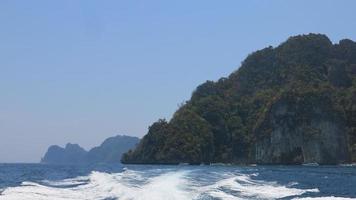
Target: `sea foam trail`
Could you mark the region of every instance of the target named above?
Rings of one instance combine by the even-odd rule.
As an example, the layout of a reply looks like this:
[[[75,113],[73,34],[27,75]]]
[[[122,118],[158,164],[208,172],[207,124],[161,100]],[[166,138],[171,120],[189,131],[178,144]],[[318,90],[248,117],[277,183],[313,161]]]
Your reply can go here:
[[[332,196],[329,196],[325,197],[313,197],[299,198],[295,198],[292,200],[356,200],[356,198],[350,198],[338,197]]]
[[[280,185],[274,182],[270,182],[255,180],[251,179],[250,175],[242,174],[237,174],[239,175],[234,175],[216,182],[215,184],[200,188],[201,193],[215,198],[227,200],[232,199],[276,199],[295,196],[301,195],[307,192],[319,192],[318,189],[304,189],[291,188],[286,186]]]
[[[0,197],[1,200],[21,200],[25,199],[38,200],[81,200],[124,199],[132,200],[151,199],[173,199],[191,199],[191,193],[183,189],[183,186],[188,185],[182,177],[186,172],[168,172],[144,181],[144,184],[136,184],[130,183],[130,179],[136,181],[142,179],[138,173],[131,171],[126,171],[126,172],[115,174],[110,174],[98,172],[92,172],[89,176],[86,184],[71,188],[54,187],[48,186],[50,185],[57,186],[63,186],[66,184],[70,185],[78,183],[78,179],[69,179],[58,182],[47,182],[49,185],[41,185],[41,184],[30,182],[24,182],[19,186],[5,189]],[[79,181],[83,181],[83,177],[81,177]]]
[[[103,200],[111,199],[130,200],[162,200],[213,199],[221,199],[225,200],[232,199],[276,199],[288,197],[295,197],[308,192],[319,192],[318,189],[304,189],[291,188],[294,184],[286,186],[280,185],[274,182],[270,182],[255,180],[251,177],[256,175],[249,175],[237,173],[227,173],[219,174],[217,179],[212,179],[205,183],[197,181],[197,176],[210,176],[199,171],[189,170],[165,171],[137,171],[127,170],[121,173],[110,174],[99,172],[93,172],[88,176],[71,179],[67,179],[60,181],[46,181],[42,184],[30,182],[23,182],[19,187],[12,187],[5,189],[0,197],[0,200],[21,200],[25,199],[38,200]]]

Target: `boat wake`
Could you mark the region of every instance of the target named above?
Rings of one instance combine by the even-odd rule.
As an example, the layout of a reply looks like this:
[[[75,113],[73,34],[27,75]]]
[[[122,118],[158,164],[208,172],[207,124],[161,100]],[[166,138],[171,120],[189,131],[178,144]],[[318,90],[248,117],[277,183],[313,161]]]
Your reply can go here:
[[[42,200],[112,200],[116,199],[131,200],[152,199],[156,200],[201,199],[276,199],[285,198],[292,199],[303,198],[299,195],[310,193],[318,193],[319,189],[299,189],[293,187],[298,183],[294,183],[287,185],[281,185],[277,183],[252,179],[257,174],[241,174],[243,173],[220,174],[214,175],[219,177],[211,180],[208,176],[193,170],[182,170],[172,171],[158,171],[150,170],[142,171],[126,170],[120,173],[113,173],[93,172],[87,176],[80,177],[58,181],[24,182],[19,186],[6,188],[0,196],[0,200],[17,200],[21,199]]]

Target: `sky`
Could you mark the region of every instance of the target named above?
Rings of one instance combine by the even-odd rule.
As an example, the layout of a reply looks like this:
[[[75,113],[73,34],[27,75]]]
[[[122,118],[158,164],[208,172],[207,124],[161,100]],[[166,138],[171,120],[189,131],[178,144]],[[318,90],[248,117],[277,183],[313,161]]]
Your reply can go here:
[[[105,138],[119,134],[123,134],[142,137],[152,123],[161,118],[170,119],[179,104],[189,99],[195,88],[207,80],[215,80],[228,75],[239,67],[244,58],[252,52],[270,45],[275,46],[286,40],[290,36],[309,33],[324,33],[335,43],[344,38],[356,40],[356,0],[276,0],[272,1],[262,0],[239,1],[235,0],[212,1],[208,0],[181,0],[177,1],[157,0],[108,0],[104,1],[82,0],[40,1],[0,0],[0,162],[38,162],[45,152],[49,145],[56,144],[62,146],[69,142],[79,144],[87,149],[100,144]]]

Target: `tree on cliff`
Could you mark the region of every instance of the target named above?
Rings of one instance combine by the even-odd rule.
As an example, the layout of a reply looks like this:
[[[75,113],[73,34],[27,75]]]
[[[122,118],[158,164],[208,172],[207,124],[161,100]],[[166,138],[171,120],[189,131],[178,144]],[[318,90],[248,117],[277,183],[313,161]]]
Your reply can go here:
[[[121,160],[126,163],[206,163],[219,162],[252,163],[256,162],[265,163],[296,163],[313,161],[323,163],[332,163],[356,161],[356,43],[350,40],[342,40],[337,44],[333,44],[325,35],[317,34],[293,36],[277,47],[269,47],[250,54],[243,62],[240,68],[226,78],[222,78],[216,82],[208,81],[198,87],[193,93],[191,99],[178,110],[169,122],[161,120],[151,126],[148,133],[134,150],[127,152]]]

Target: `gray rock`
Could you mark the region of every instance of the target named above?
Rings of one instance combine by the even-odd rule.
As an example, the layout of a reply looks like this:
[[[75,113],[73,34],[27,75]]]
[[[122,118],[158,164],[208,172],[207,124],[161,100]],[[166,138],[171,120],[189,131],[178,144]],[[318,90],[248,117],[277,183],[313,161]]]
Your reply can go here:
[[[347,148],[345,125],[344,119],[338,115],[336,111],[331,108],[326,99],[318,104],[312,104],[312,102],[303,100],[299,102],[295,100],[281,99],[275,103],[267,114],[266,119],[256,131],[258,136],[255,147],[255,158],[257,163],[270,164],[285,164],[308,163],[331,164],[341,163],[349,161],[349,154]]]

